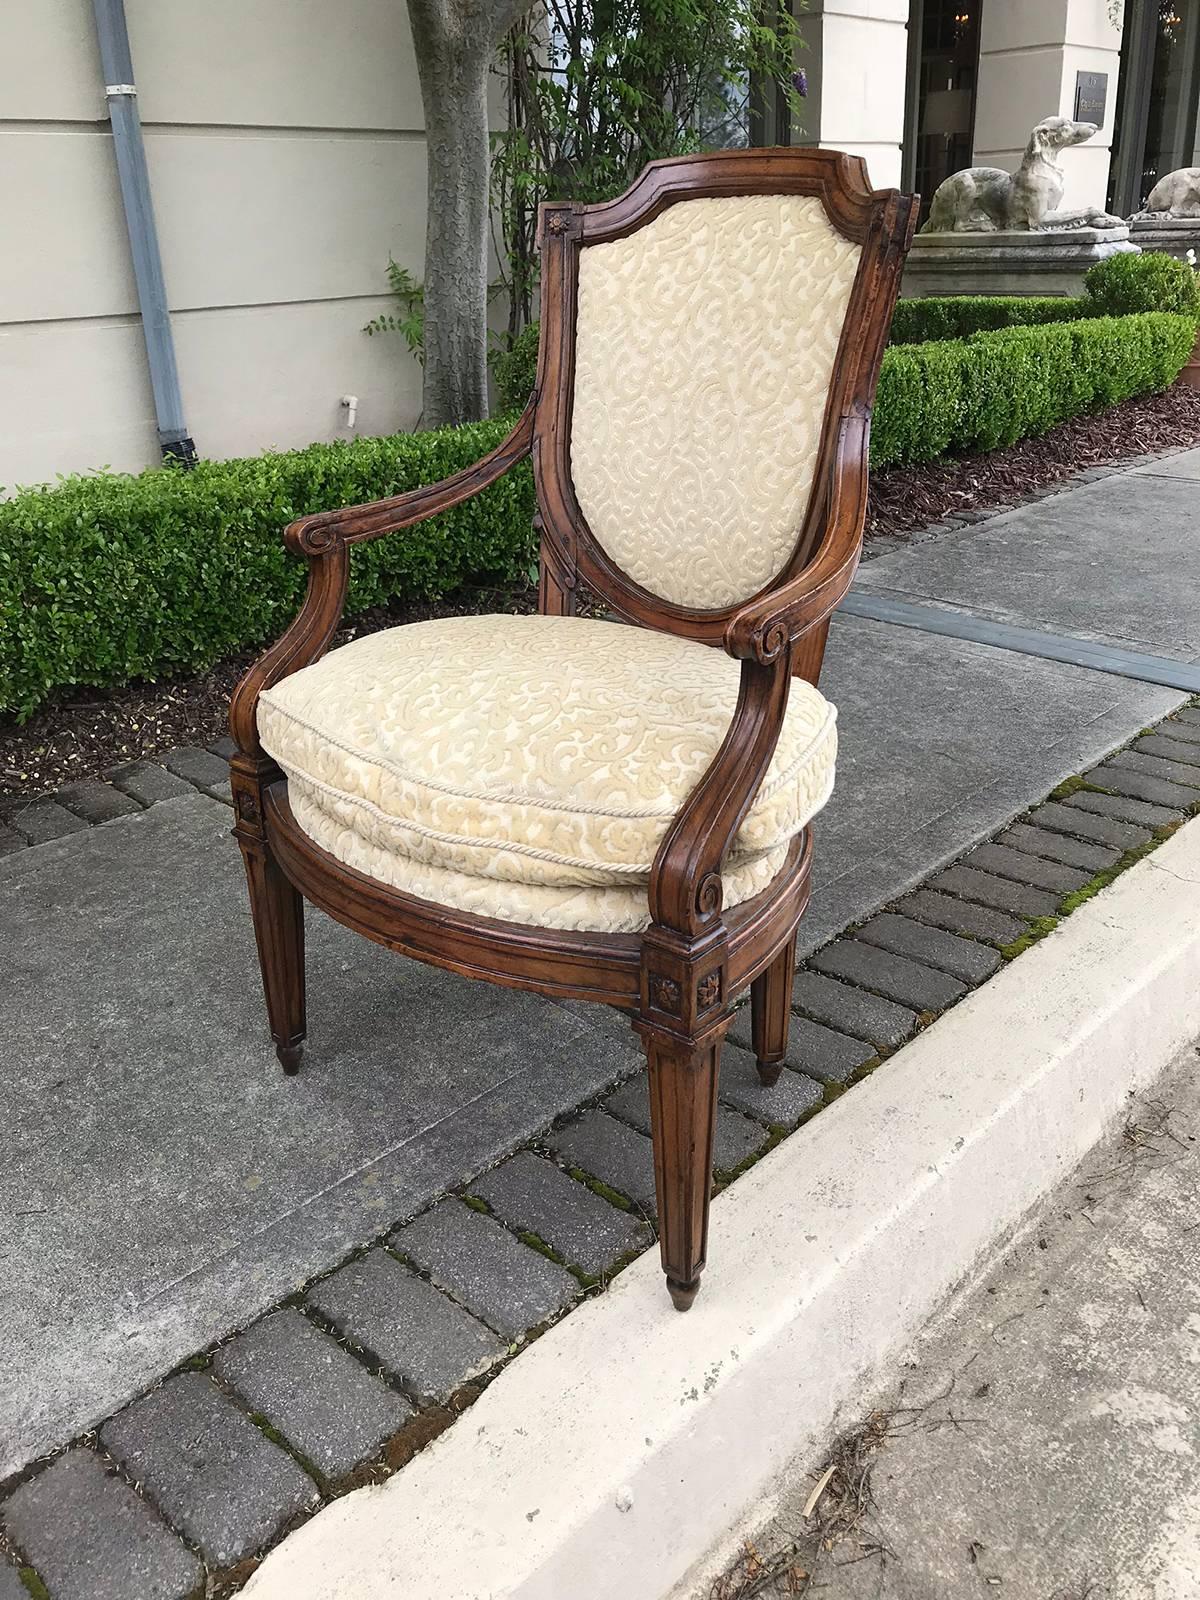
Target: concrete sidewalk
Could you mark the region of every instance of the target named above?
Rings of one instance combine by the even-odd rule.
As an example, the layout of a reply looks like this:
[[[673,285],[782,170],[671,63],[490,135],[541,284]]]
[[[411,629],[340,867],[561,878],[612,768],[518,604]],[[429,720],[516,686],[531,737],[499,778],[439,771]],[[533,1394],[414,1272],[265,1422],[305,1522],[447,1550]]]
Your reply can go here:
[[[10,1131],[0,1182],[0,1478],[91,1426],[190,1355],[230,1332],[530,1138],[560,1115],[637,1070],[640,1059],[626,1024],[614,1015],[470,984],[400,960],[314,915],[309,918],[310,1049],[298,1080],[280,1077],[267,1039],[244,889],[226,807],[195,792],[13,854],[0,863],[0,943],[8,952],[0,998],[0,1125]],[[839,705],[842,737],[837,793],[817,829],[816,895],[801,932],[807,950],[873,912],[1183,702],[1178,691],[847,617],[834,624],[823,687]],[[802,1024],[782,1097],[753,1100],[752,1066],[729,1052],[728,1168],[808,1111],[888,1040],[871,1023],[820,1016],[798,998]],[[1200,482],[1180,476],[1161,499],[1156,558],[1190,571]],[[1039,508],[1064,546],[1085,546],[1095,521],[1095,486],[1066,490]],[[868,576],[900,560],[941,572],[949,542],[965,561],[987,526],[870,563]],[[1190,646],[1195,621],[1186,587],[1157,590],[1158,628]],[[1072,581],[1126,589],[1136,569],[1113,571],[1088,556]],[[1019,540],[992,583],[1024,593]],[[868,990],[816,979],[839,997],[896,1013]],[[806,1056],[816,1039],[839,1055],[840,1080]],[[640,1127],[635,1095],[621,1111],[620,1138]],[[907,1029],[925,1004],[900,1013]]]
[[[777,1581],[753,1592],[765,1594],[819,1593],[826,1600],[935,1600],[993,1594],[1023,1600],[1190,1600],[1200,1594],[1200,1242],[1196,1203],[1200,1092],[1195,1050],[1188,1050],[1150,1095],[1130,1105],[1127,1122],[1035,1216],[1017,1247],[912,1349],[902,1383],[833,1450],[841,1469],[806,1519],[805,1510],[822,1468],[792,1487],[772,1530],[754,1543],[762,1557],[783,1569]],[[730,1600],[749,1590],[745,1567],[711,1592]],[[852,1494],[863,1498],[864,1516],[836,1515]],[[809,1575],[788,1588],[787,1566]],[[795,1562],[779,1553],[795,1540]],[[826,1551],[815,1528],[834,1544]]]

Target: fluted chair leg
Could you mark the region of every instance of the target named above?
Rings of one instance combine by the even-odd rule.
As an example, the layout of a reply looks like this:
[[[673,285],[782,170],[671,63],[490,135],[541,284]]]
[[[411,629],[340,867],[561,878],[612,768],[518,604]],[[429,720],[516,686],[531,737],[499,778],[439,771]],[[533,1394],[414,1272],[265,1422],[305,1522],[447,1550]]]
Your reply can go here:
[[[646,1036],[661,1257],[669,1292],[676,1309],[686,1311],[695,1299],[706,1257],[715,1116],[722,1028],[702,1043],[650,1033]]]
[[[241,841],[270,1028],[281,1067],[290,1076],[299,1070],[306,1027],[303,897],[279,868],[266,845]]]
[[[792,990],[796,961],[796,937],[794,933],[769,965],[751,985],[751,1011],[752,1043],[761,1082],[768,1087],[776,1083],[780,1077],[787,1053],[790,1023]]]

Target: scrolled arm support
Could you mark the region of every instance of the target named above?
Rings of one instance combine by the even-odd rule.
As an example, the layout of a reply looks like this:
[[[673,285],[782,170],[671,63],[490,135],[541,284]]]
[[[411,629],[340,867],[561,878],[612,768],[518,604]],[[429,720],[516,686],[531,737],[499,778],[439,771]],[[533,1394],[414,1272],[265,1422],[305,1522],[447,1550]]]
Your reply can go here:
[[[257,703],[262,693],[287,676],[318,660],[327,650],[343,614],[349,578],[349,546],[410,527],[466,501],[489,486],[531,451],[534,409],[532,400],[509,435],[488,456],[446,479],[378,502],[320,513],[294,520],[283,532],[287,549],[310,563],[308,588],[302,609],[280,639],[260,657],[241,680],[231,700],[229,720],[231,735],[245,757],[263,758],[257,730]]]

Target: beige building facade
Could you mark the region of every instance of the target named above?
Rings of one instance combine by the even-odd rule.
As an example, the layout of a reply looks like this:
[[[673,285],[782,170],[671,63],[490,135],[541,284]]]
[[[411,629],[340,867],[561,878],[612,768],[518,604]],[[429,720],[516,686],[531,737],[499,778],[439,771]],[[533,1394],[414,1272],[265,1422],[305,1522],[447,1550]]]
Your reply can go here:
[[[186,427],[202,456],[220,458],[414,426],[420,411],[420,368],[397,337],[366,337],[362,325],[393,306],[385,291],[388,255],[420,276],[424,254],[425,155],[420,96],[405,0],[124,0]],[[1053,112],[1102,122],[1095,140],[1064,153],[1068,205],[1100,204],[1127,214],[1163,172],[1195,160],[1200,0],[810,0],[800,17],[809,94],[793,138],[863,154],[876,185],[905,183],[930,194],[944,176],[974,162],[1015,167],[1032,123]],[[0,179],[6,204],[0,266],[0,485],[11,487],[96,468],[137,470],[160,459],[156,421],[91,0],[0,0]],[[344,396],[357,400],[352,427]]]

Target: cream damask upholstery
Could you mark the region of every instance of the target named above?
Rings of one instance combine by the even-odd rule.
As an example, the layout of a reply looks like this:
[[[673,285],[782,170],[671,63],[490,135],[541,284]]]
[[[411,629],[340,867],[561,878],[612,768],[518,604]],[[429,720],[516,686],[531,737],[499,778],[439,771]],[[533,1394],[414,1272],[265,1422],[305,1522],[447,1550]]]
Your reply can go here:
[[[497,615],[431,621],[379,632],[346,645],[262,693],[257,712],[261,743],[287,774],[290,804],[300,828],[337,859],[378,880],[441,904],[501,919],[563,929],[632,932],[647,927],[650,866],[667,827],[717,751],[732,718],[739,682],[738,662],[703,644],[640,628],[581,618]],[[725,904],[733,906],[763,890],[782,865],[789,842],[825,803],[832,788],[836,747],[835,710],[815,688],[796,679],[775,757],[724,867]]]
[[[624,239],[585,247],[580,254],[571,468],[577,500],[595,537],[621,569],[647,591],[678,604],[711,611],[750,598],[783,568],[796,543],[811,489],[825,402],[861,248],[834,230],[818,197],[749,195],[679,202]]]

